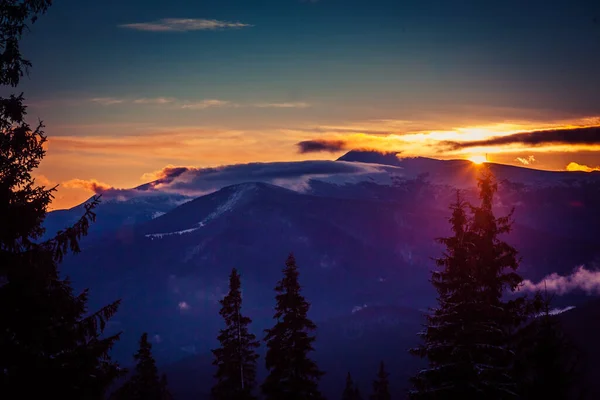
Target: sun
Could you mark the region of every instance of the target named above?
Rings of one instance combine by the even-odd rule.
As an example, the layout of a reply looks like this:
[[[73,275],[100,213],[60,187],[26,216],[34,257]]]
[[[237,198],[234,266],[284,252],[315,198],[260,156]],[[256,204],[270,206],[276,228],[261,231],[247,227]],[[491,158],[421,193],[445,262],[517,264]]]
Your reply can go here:
[[[484,155],[474,155],[470,157],[469,156],[468,160],[476,164],[481,164],[487,162],[487,157]]]

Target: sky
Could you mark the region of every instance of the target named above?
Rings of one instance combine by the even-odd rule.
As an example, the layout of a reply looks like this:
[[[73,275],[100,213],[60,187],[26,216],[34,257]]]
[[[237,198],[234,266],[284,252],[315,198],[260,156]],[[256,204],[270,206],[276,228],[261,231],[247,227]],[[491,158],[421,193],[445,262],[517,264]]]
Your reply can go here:
[[[594,170],[600,166],[600,33],[600,2],[593,0],[295,0],[107,0],[103,1],[59,0],[34,25],[23,41],[23,52],[34,66],[18,90],[26,93],[30,123],[42,118],[49,138],[47,155],[37,173],[39,184],[60,184],[52,208],[67,208],[88,199],[97,185],[127,189],[144,183],[167,165],[205,167],[242,163],[338,158],[353,147],[394,151],[405,157],[480,158],[486,153],[489,161],[553,170]]]

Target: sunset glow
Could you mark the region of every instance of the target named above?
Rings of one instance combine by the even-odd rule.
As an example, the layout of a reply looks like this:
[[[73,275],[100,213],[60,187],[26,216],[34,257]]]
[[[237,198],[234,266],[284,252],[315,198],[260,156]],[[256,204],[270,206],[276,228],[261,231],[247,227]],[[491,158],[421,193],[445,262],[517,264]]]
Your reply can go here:
[[[508,49],[500,38],[508,40],[511,33],[489,19],[508,21],[520,18],[507,6],[502,13],[482,13],[468,29],[482,34],[463,36],[454,19],[474,10],[467,3],[436,5],[436,12],[450,15],[448,19],[423,24],[432,14],[425,4],[416,8],[400,2],[382,2],[375,7],[357,1],[347,6],[347,16],[371,13],[367,21],[333,17],[339,12],[334,2],[323,0],[274,2],[266,14],[258,14],[249,3],[233,0],[230,5],[213,2],[209,7],[193,3],[180,10],[182,18],[170,18],[152,1],[130,0],[125,8],[98,4],[79,10],[58,1],[27,37],[27,57],[33,61],[33,73],[18,90],[26,94],[29,118],[44,120],[49,141],[47,154],[38,173],[39,181],[59,186],[52,208],[71,207],[88,198],[99,187],[131,188],[145,181],[141,178],[168,165],[210,167],[240,163],[324,159],[334,160],[353,148],[397,152],[403,156],[481,161],[484,154],[492,155],[493,162],[553,170],[568,170],[589,171],[600,165],[600,136],[583,130],[600,126],[600,108],[590,88],[598,86],[598,73],[572,62],[576,47],[588,54],[587,40],[598,35],[577,23],[577,29],[563,32],[574,37],[557,44],[546,35],[535,38],[510,37],[524,46]],[[96,14],[104,16],[91,24],[65,24],[62,15],[77,19]],[[464,43],[458,52],[431,40],[440,30],[451,43]],[[544,22],[565,25],[558,11],[545,17]],[[47,40],[59,43],[56,54],[47,50]],[[147,9],[150,14],[141,19],[137,7]],[[391,16],[400,15],[407,19],[399,25]],[[535,141],[524,137],[537,132]]]
[[[473,155],[468,158],[468,160],[476,164],[481,164],[487,162],[487,157],[484,155]]]

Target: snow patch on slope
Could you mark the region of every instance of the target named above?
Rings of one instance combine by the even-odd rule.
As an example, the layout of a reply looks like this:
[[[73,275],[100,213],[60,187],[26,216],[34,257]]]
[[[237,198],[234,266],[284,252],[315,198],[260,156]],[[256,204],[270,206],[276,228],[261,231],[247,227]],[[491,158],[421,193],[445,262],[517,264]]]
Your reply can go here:
[[[166,214],[166,213],[161,211],[157,211],[153,213],[152,212],[151,218],[154,219],[155,219],[161,216]]]
[[[152,239],[156,238],[160,239],[166,236],[181,235],[191,233],[205,226],[212,220],[225,213],[232,210],[236,203],[240,201],[247,192],[258,189],[255,184],[244,184],[234,188],[236,189],[231,195],[226,202],[218,206],[215,211],[214,211],[207,216],[194,227],[183,230],[172,232],[162,233],[146,234],[145,236]]]

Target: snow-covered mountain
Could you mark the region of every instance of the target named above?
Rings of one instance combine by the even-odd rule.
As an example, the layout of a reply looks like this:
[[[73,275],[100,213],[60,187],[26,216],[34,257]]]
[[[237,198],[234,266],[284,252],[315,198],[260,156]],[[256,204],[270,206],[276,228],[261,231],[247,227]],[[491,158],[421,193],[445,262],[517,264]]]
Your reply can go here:
[[[113,189],[102,193],[102,203],[98,208],[98,221],[92,228],[92,234],[122,230],[128,233],[132,225],[153,219],[194,198],[215,192],[227,186],[250,182],[268,183],[303,193],[345,198],[372,198],[389,199],[395,188],[416,180],[432,185],[442,191],[449,188],[474,189],[480,168],[473,163],[463,160],[439,160],[419,157],[401,159],[394,153],[382,153],[370,151],[352,151],[334,161],[310,161],[243,164],[200,169],[176,168],[176,173],[131,189]],[[527,191],[543,189],[547,192],[557,189],[600,187],[600,173],[568,172],[553,172],[496,164],[487,164],[499,180],[512,189]],[[52,211],[46,219],[47,237],[75,222],[81,215],[84,206],[80,205],[67,210]]]
[[[430,305],[434,297],[428,281],[431,259],[442,251],[433,239],[448,233],[448,204],[454,199],[456,187],[462,187],[466,196],[475,200],[477,167],[468,162],[418,159],[377,158],[378,154],[350,152],[350,161],[257,164],[180,172],[171,179],[152,182],[133,189],[104,193],[93,233],[85,240],[83,253],[67,258],[61,269],[72,278],[77,288],[90,287],[92,308],[120,298],[124,301],[111,329],[124,331],[123,339],[115,349],[119,358],[128,360],[143,330],[155,338],[155,350],[162,363],[205,352],[212,346],[221,323],[218,314],[218,301],[227,290],[227,276],[233,266],[242,273],[246,312],[254,319],[257,332],[271,323],[273,290],[289,251],[296,253],[306,297],[313,303],[312,317],[321,322],[365,307],[390,306],[420,309]],[[516,224],[508,239],[522,253],[522,273],[534,282],[552,272],[567,273],[579,265],[592,265],[600,250],[600,174],[553,173],[506,166],[490,165],[501,181],[496,210],[506,214],[514,205]],[[81,206],[69,210],[50,213],[46,222],[50,232],[81,216]],[[579,298],[570,297],[557,306],[575,305]]]
[[[96,223],[92,224],[90,228],[90,237],[85,239],[86,243],[90,238],[98,237],[104,234],[119,232],[126,234],[131,231],[132,227],[136,224],[156,218],[168,212],[192,198],[188,196],[174,193],[141,192],[136,196],[121,199],[115,192],[104,193],[100,198],[101,202],[95,211],[97,215]],[[44,238],[52,237],[57,232],[75,223],[84,214],[84,208],[82,204],[69,209],[53,211],[48,214],[44,223],[46,230]]]

